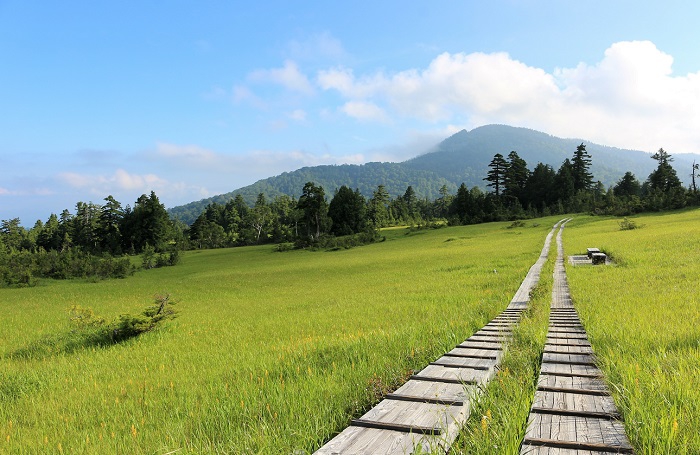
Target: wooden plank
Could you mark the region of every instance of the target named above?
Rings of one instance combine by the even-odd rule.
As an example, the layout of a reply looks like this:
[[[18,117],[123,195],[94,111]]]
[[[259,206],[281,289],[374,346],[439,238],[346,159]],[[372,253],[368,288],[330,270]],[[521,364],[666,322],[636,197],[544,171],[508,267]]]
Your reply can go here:
[[[574,365],[555,363],[544,363],[543,361],[541,368],[541,373],[545,374],[565,376],[573,376],[592,377],[597,378],[603,376],[599,369],[593,366],[585,365]]]
[[[578,447],[587,450],[596,450],[609,451],[616,450],[623,451],[632,449],[624,431],[624,427],[619,421],[607,419],[534,413],[530,415],[530,420],[523,444],[540,445],[548,445],[554,447],[566,445],[570,448]]]
[[[600,378],[596,378],[577,376],[565,376],[541,374],[538,380],[538,387],[546,387],[572,389],[594,390],[607,392],[608,390],[604,381]]]
[[[470,358],[479,359],[494,360],[498,360],[498,356],[492,353],[490,354],[470,354],[455,352],[453,351],[457,351],[460,349],[454,349],[449,352],[444,354],[443,356],[449,357]]]
[[[487,369],[492,368],[496,365],[496,361],[492,359],[481,359],[447,356],[439,357],[436,361],[430,363],[430,365],[440,365],[448,367],[458,367],[478,369]]]
[[[493,369],[487,370],[480,370],[468,368],[448,367],[437,365],[429,365],[416,374],[416,376],[450,379],[460,382],[460,381],[468,383],[472,381],[482,382],[492,376]]]
[[[579,334],[561,333],[551,332],[551,331],[547,333],[547,338],[573,340],[577,339],[578,340],[586,340],[588,339],[586,334],[584,333]]]
[[[357,420],[362,422],[361,427],[373,424],[372,428],[394,429],[396,431],[408,431],[425,434],[438,434],[452,424],[462,411],[461,407],[413,401],[389,400],[383,400]]]
[[[385,394],[384,399],[391,400],[406,401],[427,403],[434,404],[449,406],[463,406],[465,402],[464,400],[448,400],[440,398],[433,398],[421,396],[409,395],[405,395],[394,393],[390,393],[386,395]]]
[[[601,396],[610,396],[610,393],[606,390],[598,390],[575,388],[549,387],[550,386],[538,386],[536,390],[544,392],[552,392],[571,393],[588,395]]]
[[[352,426],[357,426],[367,428],[382,429],[410,433],[414,433],[434,435],[439,435],[443,432],[440,428],[424,427],[390,423],[386,423],[363,420],[364,419],[353,419],[350,424]]]
[[[556,338],[547,338],[545,346],[549,345],[550,346],[592,346],[588,340],[580,340],[572,339],[564,340]]]
[[[466,340],[460,344],[455,347],[458,348],[477,348],[479,349],[501,351],[502,349],[502,343],[498,342],[488,342],[478,341],[480,342],[474,341]]]
[[[574,365],[587,365],[596,366],[595,357],[591,354],[566,354],[543,352],[542,362],[555,363],[562,363]]]
[[[589,450],[566,448],[558,448],[546,446],[539,446],[526,444],[521,446],[521,455],[608,455],[612,452],[606,452],[594,450]]]
[[[568,345],[564,346],[552,345],[545,345],[543,353],[573,354],[592,354],[593,352],[592,347],[588,345],[580,345],[572,346]]]
[[[457,384],[441,382],[436,382],[417,380],[409,380],[396,390],[393,394],[422,397],[429,399],[442,399],[448,401],[461,401],[465,402],[476,393],[476,386],[472,385],[465,385],[461,383]]]
[[[478,381],[474,379],[461,379],[440,377],[436,377],[420,375],[414,375],[410,376],[410,380],[433,382],[437,383],[441,382],[443,383],[472,385],[478,383]]]
[[[613,400],[609,395],[589,394],[576,393],[557,391],[536,391],[532,407],[533,412],[547,412],[547,410],[556,413],[580,413],[568,415],[579,415],[590,414],[590,416],[619,418],[619,414]]]
[[[375,453],[388,454],[402,454],[411,453],[416,446],[420,446],[425,438],[430,438],[430,436],[426,436],[387,430],[372,429],[354,426],[349,426],[325,445],[314,453],[320,455],[357,454],[370,454]]]
[[[455,347],[444,355],[451,354],[449,355],[462,356],[468,357],[471,356],[481,358],[497,358],[502,354],[499,352],[494,352],[494,350],[490,349],[475,348]]]
[[[550,454],[563,455],[571,453],[577,455],[592,455],[599,454],[603,455],[611,453],[622,454],[629,454],[634,453],[632,449],[622,448],[616,446],[612,446],[604,444],[588,443],[584,443],[576,441],[558,441],[542,439],[534,439],[530,438],[523,441],[523,452],[520,454]],[[531,446],[545,448],[546,452],[538,451],[531,451],[526,448]],[[567,452],[563,452],[559,449],[567,450]]]

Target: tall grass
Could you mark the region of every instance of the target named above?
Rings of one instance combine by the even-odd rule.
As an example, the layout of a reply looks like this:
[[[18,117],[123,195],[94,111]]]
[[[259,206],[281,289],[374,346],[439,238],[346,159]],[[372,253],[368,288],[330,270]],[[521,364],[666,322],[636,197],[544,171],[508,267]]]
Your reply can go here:
[[[337,252],[273,252],[270,246],[185,253],[180,266],[143,272],[125,280],[109,280],[96,283],[46,281],[36,288],[0,290],[0,453],[251,453],[306,453],[316,449],[379,398],[378,393],[398,385],[411,371],[419,369],[473,333],[505,308],[540,251],[542,241],[556,219],[551,217],[516,229],[506,229],[507,223],[419,231],[389,230],[385,242]],[[123,313],[137,313],[154,300],[152,295],[165,292],[178,302],[179,317],[159,329],[117,345],[66,348],[71,337],[67,309],[77,304],[111,320]]]
[[[495,379],[488,383],[471,411],[470,417],[449,453],[458,454],[519,454],[521,443],[525,435],[528,417],[537,385],[543,349],[546,337],[551,299],[553,263],[550,259],[543,268],[538,285],[532,290],[530,305],[514,330],[512,340],[508,345]],[[556,246],[553,241],[549,256],[556,255]]]
[[[615,264],[611,266],[581,267],[566,266],[572,295],[602,368],[608,379],[617,405],[624,416],[626,429],[637,454],[700,454],[700,308],[698,286],[700,282],[700,211],[696,209],[679,212],[635,217],[638,230],[620,230],[619,219],[580,217],[568,224],[564,236],[566,254],[585,252],[586,247],[598,247],[613,257]]]

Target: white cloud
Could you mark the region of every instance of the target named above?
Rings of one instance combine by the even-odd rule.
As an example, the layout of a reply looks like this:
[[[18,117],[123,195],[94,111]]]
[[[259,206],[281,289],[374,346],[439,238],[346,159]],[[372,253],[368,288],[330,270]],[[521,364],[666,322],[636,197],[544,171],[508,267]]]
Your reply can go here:
[[[165,143],[158,143],[156,146],[156,153],[162,157],[167,158],[183,159],[190,161],[195,161],[199,163],[209,163],[216,159],[216,154],[213,152],[196,145],[184,145],[184,146]]]
[[[303,122],[306,121],[307,115],[307,114],[304,110],[300,109],[296,109],[288,114],[288,117],[292,120],[299,122]]]
[[[138,190],[139,191],[147,191],[161,189],[167,187],[167,181],[154,174],[131,174],[122,169],[118,169],[111,175],[105,175],[83,174],[71,172],[65,172],[58,174],[58,180],[74,188],[88,190],[91,194],[102,195],[109,194],[113,192],[128,191]]]
[[[648,41],[616,42],[605,53],[601,61],[593,65],[582,63],[574,68],[558,69],[551,73],[513,59],[506,53],[439,54],[426,68],[406,70],[387,75],[380,71],[357,77],[351,69],[339,67],[317,72],[316,82],[321,89],[337,91],[345,100],[340,110],[349,116],[369,121],[386,122],[403,118],[442,124],[464,123],[469,128],[489,123],[504,123],[538,129],[558,136],[579,137],[615,146],[653,151],[662,146],[674,152],[700,152],[700,131],[696,127],[700,122],[700,72],[679,76],[673,76],[673,58]]]
[[[299,69],[295,61],[287,60],[282,68],[278,68],[257,70],[249,74],[248,78],[252,81],[257,82],[271,82],[282,86],[289,90],[297,92],[306,95],[310,95],[314,93],[314,88],[306,76]]]
[[[350,101],[341,107],[342,112],[359,120],[366,121],[388,122],[389,119],[383,109],[372,103],[363,101]]]

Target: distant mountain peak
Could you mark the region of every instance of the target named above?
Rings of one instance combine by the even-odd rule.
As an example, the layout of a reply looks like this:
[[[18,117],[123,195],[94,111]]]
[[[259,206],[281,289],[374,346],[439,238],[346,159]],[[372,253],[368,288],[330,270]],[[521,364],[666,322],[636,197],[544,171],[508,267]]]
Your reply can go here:
[[[558,169],[566,158],[571,158],[582,139],[565,139],[527,128],[492,124],[478,127],[468,131],[463,129],[448,137],[423,154],[401,163],[367,163],[363,165],[321,166],[307,167],[258,181],[252,185],[197,202],[170,209],[171,216],[191,224],[210,202],[225,203],[240,193],[250,205],[254,203],[259,193],[263,193],[269,198],[284,194],[298,198],[305,183],[311,180],[323,187],[329,198],[342,184],[357,190],[369,198],[378,185],[383,185],[392,197],[403,195],[408,185],[412,186],[418,196],[433,199],[439,197],[439,190],[444,184],[453,195],[460,183],[464,183],[469,187],[477,186],[485,188],[483,179],[488,169],[488,164],[497,152],[505,156],[514,149],[532,170],[540,161]],[[644,181],[655,166],[648,153],[614,148],[584,141],[593,161],[591,170],[596,180],[600,180],[606,186],[614,185],[627,171],[633,172],[640,181]],[[692,158],[674,154],[674,169],[690,169]]]

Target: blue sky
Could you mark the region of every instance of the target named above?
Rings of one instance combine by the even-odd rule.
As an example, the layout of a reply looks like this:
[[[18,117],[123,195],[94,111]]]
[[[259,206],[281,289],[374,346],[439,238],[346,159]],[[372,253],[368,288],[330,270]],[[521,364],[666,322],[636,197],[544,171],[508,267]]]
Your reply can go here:
[[[364,2],[293,1],[267,2],[180,1],[62,2],[0,0],[0,219],[20,218],[26,227],[64,209],[73,210],[77,201],[100,203],[110,194],[125,205],[153,189],[167,208],[233,190],[269,176],[311,165],[406,160],[456,132],[492,123],[526,127],[556,135],[652,152],[662,147],[671,153],[700,153],[700,35],[698,2],[590,1],[502,1]]]

